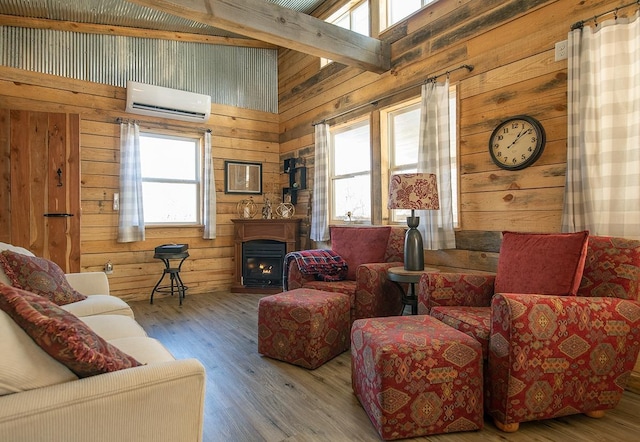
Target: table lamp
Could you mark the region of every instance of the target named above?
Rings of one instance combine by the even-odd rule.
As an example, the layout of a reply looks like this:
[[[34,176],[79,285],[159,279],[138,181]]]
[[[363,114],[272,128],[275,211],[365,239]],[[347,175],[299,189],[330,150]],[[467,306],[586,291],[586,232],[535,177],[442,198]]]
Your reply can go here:
[[[422,271],[424,267],[424,256],[422,236],[417,229],[420,218],[415,215],[415,210],[439,210],[439,201],[437,189],[437,179],[435,174],[421,173],[412,173],[410,174],[396,174],[391,177],[389,189],[388,209],[411,209],[411,216],[407,218],[408,229],[405,236],[404,257],[404,269],[408,271]]]

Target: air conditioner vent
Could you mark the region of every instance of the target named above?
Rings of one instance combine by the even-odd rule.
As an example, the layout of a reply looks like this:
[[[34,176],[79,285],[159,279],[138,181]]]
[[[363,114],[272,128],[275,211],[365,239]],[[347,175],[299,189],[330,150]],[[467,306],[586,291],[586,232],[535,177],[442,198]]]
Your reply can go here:
[[[127,94],[126,111],[137,114],[168,118],[186,121],[192,121],[203,122],[209,119],[211,108],[211,96],[200,94],[130,81],[127,81]]]

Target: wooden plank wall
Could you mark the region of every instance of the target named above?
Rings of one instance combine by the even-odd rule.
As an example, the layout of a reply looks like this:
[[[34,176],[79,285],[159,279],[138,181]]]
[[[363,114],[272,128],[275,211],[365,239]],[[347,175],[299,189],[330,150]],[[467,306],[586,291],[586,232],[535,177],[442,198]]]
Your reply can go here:
[[[160,261],[153,259],[153,250],[156,245],[172,242],[189,244],[190,257],[183,266],[182,278],[189,287],[189,294],[208,293],[229,289],[233,279],[233,227],[231,219],[236,217],[236,204],[243,196],[224,194],[223,160],[231,159],[263,163],[263,177],[266,184],[280,180],[280,162],[278,136],[278,115],[214,104],[212,108],[212,116],[207,124],[185,123],[179,121],[129,115],[124,112],[126,89],[73,80],[4,67],[0,67],[0,108],[76,113],[80,114],[81,174],[81,271],[101,271],[108,260],[114,264],[114,273],[109,276],[112,294],[128,300],[148,298],[164,267]],[[122,244],[116,242],[118,215],[113,209],[113,193],[118,191],[119,159],[119,125],[115,119],[119,117],[139,120],[142,129],[191,133],[201,133],[211,128],[218,205],[217,216],[217,239],[202,240],[202,227],[164,228],[148,228],[144,242]],[[8,198],[8,147],[2,142],[0,153],[2,161],[0,211],[0,237],[6,239],[9,205]],[[262,195],[254,199],[261,204]]]
[[[439,0],[381,35],[392,47],[392,70],[380,75],[334,64],[321,70],[317,58],[287,50],[281,51],[279,58],[280,130],[281,155],[305,158],[309,167],[309,186],[313,181],[313,123],[374,101],[389,94],[420,83],[433,74],[445,72],[466,63],[475,66],[471,73],[462,70],[451,73],[450,82],[458,84],[461,231],[467,232],[467,239],[476,231],[477,244],[461,250],[427,253],[426,261],[430,264],[494,271],[498,254],[481,246],[486,233],[504,230],[558,232],[560,227],[566,167],[567,109],[567,61],[554,61],[554,43],[566,40],[571,24],[619,6],[621,2],[612,0],[508,0]],[[540,120],[546,130],[547,142],[543,155],[533,166],[521,171],[504,171],[493,164],[488,153],[488,139],[495,126],[504,119],[517,114],[528,114]],[[338,123],[368,113],[374,121],[378,120],[378,109],[420,93],[419,87],[332,121]],[[319,15],[328,15],[331,10],[322,10]],[[298,213],[306,212],[303,207],[297,207]]]

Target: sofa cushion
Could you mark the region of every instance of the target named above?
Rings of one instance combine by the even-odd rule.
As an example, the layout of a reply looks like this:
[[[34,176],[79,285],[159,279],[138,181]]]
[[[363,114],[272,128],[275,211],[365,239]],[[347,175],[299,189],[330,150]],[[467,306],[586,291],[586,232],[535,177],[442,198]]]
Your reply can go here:
[[[330,230],[331,242],[331,249],[340,255],[347,262],[348,266],[347,279],[351,280],[355,280],[357,267],[362,264],[371,263],[384,262],[385,254],[389,238],[391,228],[389,226],[371,227],[351,227],[331,226]]]
[[[503,239],[501,247],[496,275],[494,293],[502,293],[543,294],[550,295],[570,295],[575,296],[578,290],[582,276],[586,257],[588,237],[588,230],[583,232],[562,234],[543,234],[531,233],[503,232]]]
[[[144,364],[150,364],[175,360],[174,356],[157,340],[149,337],[131,336],[133,337],[124,337],[108,340],[109,344],[132,356],[137,360]],[[192,357],[192,355],[186,354],[182,357]]]
[[[91,330],[88,326],[75,316],[65,311],[49,300],[41,296],[13,287],[2,285],[0,289],[0,308],[4,311],[42,348],[52,357],[63,364],[79,377],[86,377],[141,365],[138,361],[107,342]]]
[[[90,316],[78,318],[83,322],[95,333],[108,342],[109,340],[130,337],[148,337],[145,331],[132,317],[117,314],[113,315],[104,314],[100,315]]]
[[[13,393],[35,389],[66,382],[78,379],[76,375],[41,349],[11,317],[4,312],[0,310],[0,371],[0,396]]]
[[[0,251],[0,266],[2,266],[12,286],[46,297],[57,305],[63,305],[83,300],[87,297],[76,291],[69,285],[61,268],[53,262],[44,258],[29,256],[9,250]]]
[[[84,300],[60,306],[64,310],[78,317],[82,317],[96,315],[122,315],[134,318],[134,313],[128,304],[118,297],[109,295],[90,295]]]

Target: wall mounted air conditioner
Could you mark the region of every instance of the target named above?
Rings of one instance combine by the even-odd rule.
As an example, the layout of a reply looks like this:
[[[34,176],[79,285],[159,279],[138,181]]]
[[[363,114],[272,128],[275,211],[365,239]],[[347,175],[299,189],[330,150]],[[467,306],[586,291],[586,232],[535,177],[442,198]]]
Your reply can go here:
[[[203,122],[209,119],[211,108],[211,96],[200,94],[158,86],[150,85],[132,81],[127,81],[127,90],[126,111],[131,113],[187,121]]]

